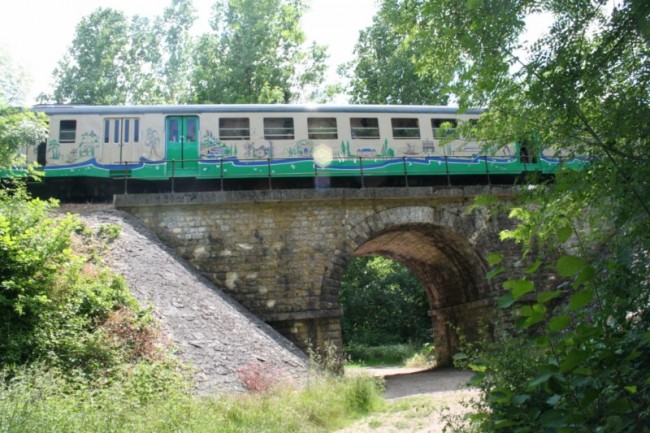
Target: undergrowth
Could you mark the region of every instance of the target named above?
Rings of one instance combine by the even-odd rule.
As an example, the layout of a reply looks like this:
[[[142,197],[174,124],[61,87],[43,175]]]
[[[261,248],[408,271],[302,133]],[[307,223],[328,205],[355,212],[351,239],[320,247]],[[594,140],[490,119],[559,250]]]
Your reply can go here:
[[[346,357],[352,364],[357,364],[365,366],[395,366],[420,367],[431,365],[434,363],[433,352],[434,345],[430,344],[426,344],[422,346],[411,344],[368,345],[351,343],[346,345],[344,349]]]
[[[132,374],[119,381],[100,387],[83,384],[75,385],[54,370],[20,371],[14,378],[0,388],[0,432],[82,432],[89,433],[124,432],[270,432],[286,433],[293,432],[321,432],[332,431],[371,411],[381,408],[383,404],[381,382],[369,377],[342,378],[326,377],[311,381],[308,388],[276,388],[273,392],[246,395],[211,397],[198,397],[189,392],[183,380],[169,381],[176,386],[169,386],[143,400],[133,389],[137,387],[138,374]]]

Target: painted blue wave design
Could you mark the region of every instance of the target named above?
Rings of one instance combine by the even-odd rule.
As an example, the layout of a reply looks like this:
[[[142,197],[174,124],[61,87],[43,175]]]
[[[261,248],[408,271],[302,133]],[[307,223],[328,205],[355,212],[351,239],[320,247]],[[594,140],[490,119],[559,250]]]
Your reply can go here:
[[[387,168],[391,166],[409,164],[409,166],[454,165],[458,164],[483,165],[487,162],[491,164],[506,165],[520,163],[519,158],[515,157],[487,157],[479,155],[465,157],[441,156],[380,159],[376,158],[362,158],[360,165],[359,159],[349,159],[333,158],[331,164],[317,167],[322,169],[337,170],[359,170],[360,166],[367,170]],[[153,166],[165,166],[170,162],[163,160],[154,161],[143,158],[136,162],[105,164],[97,162],[95,158],[76,163],[57,165],[49,165],[43,168],[47,171],[66,170],[77,170],[91,167],[101,170],[121,170],[125,169],[136,170]],[[249,168],[257,168],[268,167],[269,163],[268,159],[252,160],[241,160],[235,157],[230,157],[217,160],[207,159],[198,161],[201,166],[218,165],[224,163],[231,164],[236,167]],[[557,158],[540,155],[535,163],[527,163],[528,166],[536,166],[543,162],[552,165],[558,165],[562,163],[574,163],[585,164],[589,163],[589,158],[575,157],[568,159]],[[312,158],[284,158],[270,160],[271,166],[305,163],[315,163]]]

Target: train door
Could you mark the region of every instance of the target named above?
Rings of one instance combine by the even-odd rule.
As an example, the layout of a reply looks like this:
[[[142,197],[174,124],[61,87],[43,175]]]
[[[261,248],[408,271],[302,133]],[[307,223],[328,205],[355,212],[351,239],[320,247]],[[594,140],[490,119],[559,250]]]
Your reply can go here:
[[[199,120],[198,116],[171,116],[166,118],[166,150],[169,173],[173,170],[175,174],[198,174],[198,165],[199,151],[198,147],[199,139]]]

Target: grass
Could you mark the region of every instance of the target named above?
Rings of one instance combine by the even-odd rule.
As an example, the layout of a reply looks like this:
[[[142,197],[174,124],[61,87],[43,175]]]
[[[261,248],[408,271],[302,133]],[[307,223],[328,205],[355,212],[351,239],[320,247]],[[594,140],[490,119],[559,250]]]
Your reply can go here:
[[[361,416],[384,407],[381,395],[382,383],[373,378],[363,376],[351,378],[328,377],[310,381],[310,386],[304,389],[285,388],[259,394],[201,398],[174,388],[156,397],[143,400],[129,393],[118,383],[98,389],[82,386],[78,390],[68,384],[62,386],[61,379],[45,376],[25,378],[0,387],[0,432],[54,432],[61,433],[82,431],[87,433],[130,432],[174,433],[179,432],[266,432],[270,433],[313,432],[327,432],[343,427]]]
[[[433,346],[427,343],[423,346],[419,346],[412,344],[398,344],[371,346],[362,344],[348,344],[345,348],[345,353],[348,360],[345,367],[376,367],[395,366],[418,367],[428,367],[433,365]]]

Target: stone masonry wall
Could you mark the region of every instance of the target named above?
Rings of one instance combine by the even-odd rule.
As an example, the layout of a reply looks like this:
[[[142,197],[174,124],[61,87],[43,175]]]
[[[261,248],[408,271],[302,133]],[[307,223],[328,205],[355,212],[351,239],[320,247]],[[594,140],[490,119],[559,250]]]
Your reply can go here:
[[[234,297],[245,307],[266,321],[304,349],[307,340],[319,345],[328,340],[341,344],[338,297],[339,279],[347,263],[354,255],[379,254],[391,257],[409,266],[427,289],[438,328],[460,314],[448,315],[452,308],[490,298],[491,289],[485,285],[482,256],[497,249],[496,240],[503,223],[478,212],[466,213],[467,206],[477,194],[491,192],[506,198],[513,193],[510,188],[480,187],[460,188],[405,188],[366,190],[315,190],[253,191],[181,194],[116,196],[115,206],[134,215],[200,272]],[[442,338],[442,329],[435,334]]]

